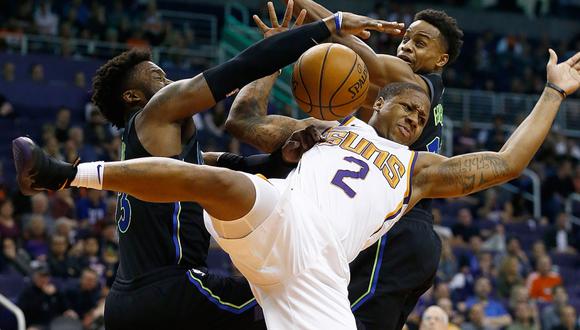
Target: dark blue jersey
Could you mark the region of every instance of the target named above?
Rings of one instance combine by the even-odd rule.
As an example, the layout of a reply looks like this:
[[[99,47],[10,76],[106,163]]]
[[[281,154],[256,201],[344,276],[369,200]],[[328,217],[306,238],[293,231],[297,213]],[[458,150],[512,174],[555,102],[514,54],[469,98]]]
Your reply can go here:
[[[205,267],[210,236],[204,225],[202,208],[198,204],[189,202],[161,203],[155,203],[145,202],[124,193],[118,195],[116,214],[120,248],[120,262],[116,280],[131,281],[139,276],[167,266],[173,266],[188,269]],[[134,123],[136,115],[133,115],[127,124],[122,137],[122,146],[121,155],[122,159],[131,159],[151,156],[142,145],[138,138]],[[202,164],[203,160],[195,133],[183,148],[182,154],[171,157],[195,164]]]

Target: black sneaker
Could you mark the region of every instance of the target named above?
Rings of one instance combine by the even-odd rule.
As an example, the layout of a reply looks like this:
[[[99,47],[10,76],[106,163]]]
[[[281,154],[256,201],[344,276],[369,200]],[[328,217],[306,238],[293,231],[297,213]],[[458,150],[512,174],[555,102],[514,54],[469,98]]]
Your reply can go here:
[[[49,156],[37,145],[29,137],[20,137],[13,140],[12,146],[14,159],[19,187],[23,194],[28,195],[32,195],[42,190],[49,190],[54,191],[70,187],[70,184],[76,175],[77,171],[78,160],[73,164],[57,160]]]

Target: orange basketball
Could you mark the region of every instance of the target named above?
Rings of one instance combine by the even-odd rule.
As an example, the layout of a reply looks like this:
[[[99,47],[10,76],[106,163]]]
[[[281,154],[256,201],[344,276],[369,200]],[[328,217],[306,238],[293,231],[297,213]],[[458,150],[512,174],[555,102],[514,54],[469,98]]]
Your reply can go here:
[[[369,85],[369,76],[367,68],[362,59],[351,49],[342,45],[331,43],[324,43],[311,48],[302,55],[294,66],[292,81],[293,94],[297,103],[303,111],[313,117],[323,120],[335,120],[343,118],[353,113],[365,100]]]

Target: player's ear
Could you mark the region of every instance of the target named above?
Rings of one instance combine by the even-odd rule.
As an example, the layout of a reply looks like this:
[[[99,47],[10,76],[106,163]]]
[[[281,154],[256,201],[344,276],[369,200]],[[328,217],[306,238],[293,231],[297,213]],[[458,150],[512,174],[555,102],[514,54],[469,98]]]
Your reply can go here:
[[[385,101],[383,97],[381,96],[377,98],[373,106],[373,110],[378,112],[379,111],[381,110],[385,103]]]
[[[122,97],[125,103],[131,104],[138,103],[142,100],[143,97],[142,93],[137,90],[131,89],[124,92],[123,91]]]
[[[437,67],[442,68],[448,63],[449,59],[449,55],[446,53],[442,54],[441,54],[436,63]]]

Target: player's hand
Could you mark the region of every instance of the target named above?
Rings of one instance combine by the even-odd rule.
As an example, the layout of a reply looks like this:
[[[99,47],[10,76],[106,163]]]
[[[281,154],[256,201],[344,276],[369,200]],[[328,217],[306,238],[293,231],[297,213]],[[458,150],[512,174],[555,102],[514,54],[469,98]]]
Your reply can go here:
[[[286,31],[290,29],[289,25],[292,17],[293,9],[293,0],[289,0],[287,5],[282,24],[279,24],[274,6],[272,2],[267,3],[268,10],[272,27],[268,27],[257,15],[253,15],[253,19],[264,35],[264,38],[267,38],[273,35]],[[302,25],[306,16],[306,10],[302,9],[295,22],[293,26],[294,27]]]
[[[392,22],[374,19],[368,17],[345,12],[341,15],[343,16],[342,21],[341,28],[339,33],[353,34],[367,40],[370,36],[370,30],[378,31],[384,33],[398,35],[402,33],[404,27],[404,23]],[[331,29],[332,32],[336,32],[336,27],[332,28],[332,25],[336,25],[333,15],[332,17],[331,25],[327,24]],[[329,19],[328,17],[325,21]]]
[[[315,145],[320,142],[324,140],[321,133],[322,131],[313,125],[310,125],[304,129],[300,130],[294,132],[282,147],[282,157],[285,162],[290,163],[298,163],[304,152],[308,151],[310,149]]]
[[[549,49],[550,57],[547,67],[547,81],[552,83],[563,89],[567,95],[571,95],[580,88],[580,51],[566,61],[559,64],[557,64],[558,58],[555,52],[551,49]]]

